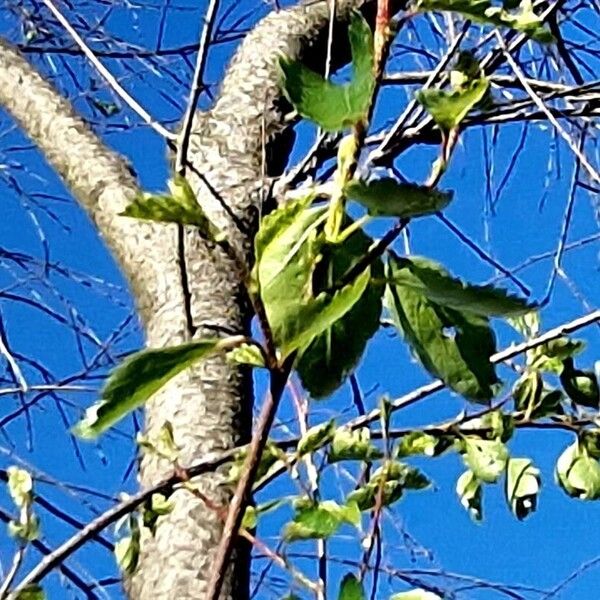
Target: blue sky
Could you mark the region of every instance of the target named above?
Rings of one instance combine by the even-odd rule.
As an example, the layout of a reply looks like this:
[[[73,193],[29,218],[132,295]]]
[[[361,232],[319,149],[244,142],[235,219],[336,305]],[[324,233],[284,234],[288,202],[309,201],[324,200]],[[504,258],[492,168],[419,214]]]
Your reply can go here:
[[[61,380],[87,371],[88,376],[72,380],[90,390],[49,395],[4,396],[0,417],[0,452],[3,467],[21,461],[51,482],[38,484],[38,490],[68,514],[85,521],[135,485],[131,468],[136,451],[131,442],[132,422],[126,422],[96,444],[77,444],[65,431],[96,398],[102,375],[125,354],[143,344],[125,283],[86,215],[70,199],[53,173],[4,114],[0,122],[0,189],[5,204],[0,229],[0,315],[8,341],[30,384]],[[501,484],[485,488],[484,522],[473,524],[453,493],[456,479],[463,470],[459,456],[414,461],[436,482],[431,490],[406,495],[385,518],[384,533],[389,562],[395,569],[433,571],[429,580],[455,589],[463,584],[434,575],[450,573],[550,590],[579,569],[583,571],[556,596],[527,593],[526,598],[593,599],[600,584],[600,567],[582,565],[600,558],[596,532],[600,529],[600,505],[569,499],[553,482],[554,463],[573,436],[564,432],[519,432],[510,443],[511,454],[531,457],[542,472],[543,485],[537,512],[522,523],[513,518],[503,499]],[[522,125],[509,125],[498,130],[473,128],[463,136],[441,185],[456,194],[445,215],[476,243],[512,271],[528,259],[547,252],[550,256],[517,273],[535,301],[545,296],[567,205],[574,165],[570,152],[547,126],[530,125],[523,148],[519,149]],[[169,171],[163,142],[124,108],[108,120],[94,111],[94,103],[112,98],[82,59],[30,53],[29,57],[58,83],[111,146],[129,157],[145,189],[162,189]],[[101,31],[146,48],[171,48],[194,43],[203,7],[190,0],[143,7],[86,3],[67,14],[93,42],[97,50],[106,49]],[[120,76],[125,86],[159,119],[171,126],[180,118],[194,57],[172,57],[160,58],[151,70],[147,62],[107,59],[105,64]],[[397,397],[430,380],[399,339],[383,329],[370,344],[357,374],[368,407],[375,407],[382,393]],[[567,251],[563,263],[565,278],[557,280],[550,302],[541,312],[544,330],[595,309],[600,295],[597,240]],[[495,279],[498,274],[433,217],[410,225],[410,251],[439,260],[456,274],[477,283]],[[390,70],[430,69],[440,49],[438,37],[420,21],[401,34]],[[466,406],[462,400],[442,392],[393,416],[392,427],[419,426],[455,416]],[[598,234],[598,196],[578,189],[567,239],[571,243]],[[94,544],[78,552],[68,564],[90,581],[116,576],[113,558],[105,549]],[[435,147],[416,147],[405,152],[396,165],[409,180],[422,181],[436,152]],[[349,418],[354,413],[347,384],[331,400],[310,404],[313,424],[328,416]],[[375,129],[390,123],[415,90],[386,89],[380,98]],[[359,557],[356,532],[347,527],[329,546],[333,556],[343,560]],[[73,530],[40,508],[44,543],[54,547]],[[217,84],[236,42],[213,47],[206,79]],[[600,334],[593,326],[577,335],[589,343],[579,362],[588,369],[599,358]],[[329,470],[324,480],[323,494],[334,499],[349,481],[343,471]],[[0,28],[13,42],[23,42],[23,32],[14,28],[20,16],[5,8],[0,14]],[[274,513],[259,532],[273,548],[288,509]],[[295,412],[288,396],[281,406],[277,435],[286,435],[282,422],[296,431]],[[283,597],[288,580],[281,573],[260,591],[258,598]],[[67,591],[57,576],[47,581],[48,598],[82,597],[77,591]],[[302,155],[316,132],[309,126],[301,126],[292,162]],[[253,8],[264,15],[268,7],[244,1],[234,8],[226,21],[231,24]],[[0,558],[5,569],[15,548],[9,537],[0,534]],[[508,326],[497,323],[498,348],[518,338]],[[295,488],[289,481],[275,484],[260,494],[263,500]],[[493,590],[474,591],[466,586],[459,598],[496,598]],[[572,38],[596,50],[598,44],[584,32],[570,28]],[[382,577],[380,597],[403,588],[397,581]],[[333,561],[331,597],[335,597],[335,580],[349,568]],[[581,18],[589,29],[600,26],[600,17],[591,10]],[[433,58],[407,50],[419,37]],[[117,584],[97,592],[98,597],[121,598]],[[561,78],[547,60],[538,78]],[[497,192],[516,151],[520,153],[501,194]],[[582,54],[594,73],[598,73],[598,58]],[[59,481],[96,490],[92,494],[60,485]],[[590,132],[589,155],[597,163],[597,150]],[[380,234],[389,222],[372,224],[370,232]],[[1,492],[0,507],[10,512],[10,500]],[[40,556],[30,551],[24,565],[32,565]],[[5,369],[1,388],[12,385]],[[503,367],[499,374],[509,381],[512,374]],[[314,546],[298,545],[298,551],[313,551]],[[466,42],[476,46],[478,39],[474,33]],[[69,43],[62,33],[57,45]]]

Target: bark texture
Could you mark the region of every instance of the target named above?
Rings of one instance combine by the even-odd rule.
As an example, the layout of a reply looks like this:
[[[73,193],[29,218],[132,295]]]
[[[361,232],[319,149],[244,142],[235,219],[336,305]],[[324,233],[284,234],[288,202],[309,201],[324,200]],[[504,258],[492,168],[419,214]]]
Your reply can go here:
[[[191,337],[246,332],[250,321],[243,290],[230,259],[220,249],[202,240],[194,230],[185,231],[182,257],[176,227],[144,223],[117,216],[139,189],[124,160],[106,147],[73,112],[71,106],[4,41],[0,45],[0,103],[34,141],[96,223],[130,281],[146,328],[148,345],[154,347],[177,344]],[[246,37],[229,67],[213,110],[197,115],[190,144],[188,176],[205,210],[228,233],[229,239],[250,261],[250,247],[263,207],[266,178],[272,171],[265,162],[265,144],[283,140],[285,106],[278,87],[278,56],[303,56],[311,63],[324,62],[324,54],[316,44],[323,41],[329,18],[328,1],[322,0],[270,14]],[[173,425],[176,442],[182,448],[181,461],[184,465],[210,452],[225,450],[249,438],[251,423],[252,390],[249,375],[217,357],[183,373],[149,402],[146,411],[147,432],[153,436],[167,420]],[[128,595],[134,600],[202,599],[210,573],[212,555],[221,535],[221,523],[217,515],[189,492],[181,489],[173,494],[174,512],[160,520],[155,536],[144,540],[138,571],[127,583]],[[224,586],[221,597],[242,600],[247,596],[248,573],[247,550],[241,549]],[[199,478],[196,485],[213,503],[226,506],[230,491],[223,483],[222,473]],[[172,471],[172,466],[154,456],[144,456],[139,477],[144,486]],[[337,17],[344,22],[351,9],[369,3],[364,0],[337,0]],[[187,290],[182,289],[181,264],[187,272]]]

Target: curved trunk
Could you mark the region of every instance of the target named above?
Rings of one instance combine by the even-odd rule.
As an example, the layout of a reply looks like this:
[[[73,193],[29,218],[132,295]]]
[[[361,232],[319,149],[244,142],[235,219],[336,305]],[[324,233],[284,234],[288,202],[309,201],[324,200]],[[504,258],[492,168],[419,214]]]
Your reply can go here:
[[[8,44],[0,43],[0,103],[19,122],[92,217],[130,280],[146,329],[148,346],[157,347],[178,344],[192,337],[247,332],[250,316],[242,286],[230,260],[221,249],[202,240],[195,230],[187,230],[179,241],[176,226],[143,223],[118,216],[138,189],[124,160],[102,144],[65,101]],[[197,115],[190,141],[188,177],[207,213],[227,232],[229,241],[249,260],[251,243],[262,211],[268,176],[274,175],[273,164],[266,164],[265,143],[286,145],[290,138],[283,135],[285,106],[278,85],[278,58],[283,54],[293,57],[304,55],[309,64],[324,66],[324,44],[329,16],[328,1],[323,0],[272,13],[254,28],[241,45],[227,71],[218,100],[210,112]],[[173,493],[174,511],[159,520],[155,536],[144,536],[138,570],[125,584],[131,600],[201,600],[210,575],[212,557],[220,538],[222,522],[214,506],[226,507],[230,491],[223,483],[223,474],[215,473],[193,481],[212,508],[184,488]],[[146,407],[146,430],[151,437],[168,421],[172,424],[176,443],[181,449],[181,464],[188,464],[207,453],[228,449],[248,439],[251,430],[252,390],[250,375],[217,357],[181,374],[152,399]],[[221,597],[242,600],[248,596],[249,548],[239,548],[231,573],[226,579]],[[142,458],[140,477],[142,485],[154,482],[172,471],[172,464],[148,454]],[[337,18],[344,22],[352,8],[370,4],[364,0],[337,0]],[[345,55],[345,35],[338,37],[341,53]],[[285,146],[276,152],[285,155]]]

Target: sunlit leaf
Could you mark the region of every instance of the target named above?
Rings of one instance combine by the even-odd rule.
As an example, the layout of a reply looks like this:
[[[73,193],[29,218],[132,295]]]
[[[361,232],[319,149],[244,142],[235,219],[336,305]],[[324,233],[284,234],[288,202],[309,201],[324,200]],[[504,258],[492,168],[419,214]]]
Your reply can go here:
[[[417,92],[417,100],[421,103],[441,129],[448,131],[457,127],[467,115],[486,95],[489,85],[488,79],[478,79],[471,82],[466,87],[450,91],[428,88]]]
[[[84,418],[72,430],[77,436],[88,439],[95,438],[129,413],[141,406],[170,380],[193,363],[214,354],[228,349],[240,343],[239,336],[225,339],[206,339],[168,348],[143,350],[128,357],[112,372],[101,392],[101,400],[87,410]]]
[[[362,583],[352,574],[346,574],[341,582],[337,600],[366,600],[366,597]]]
[[[531,460],[526,458],[511,458],[508,462],[506,472],[506,480],[505,493],[507,501],[513,513],[519,520],[523,520],[531,513],[535,511],[537,506],[537,499],[540,488],[540,471],[534,467]]]
[[[545,27],[542,18],[533,12],[533,4],[531,0],[524,0],[515,3],[518,10],[510,10],[507,1],[504,7],[494,6],[490,0],[418,0],[417,8],[422,11],[430,10],[451,11],[459,13],[466,18],[478,22],[499,27],[507,27],[525,33],[533,39],[542,43],[547,43],[554,40],[553,36]]]
[[[348,31],[352,55],[353,76],[349,83],[339,85],[327,80],[298,61],[282,58],[280,64],[283,75],[283,90],[289,100],[300,115],[316,123],[323,129],[329,131],[340,131],[366,118],[375,86],[373,58],[373,37],[369,25],[359,13],[352,13]]]
[[[410,591],[398,593],[391,596],[389,600],[442,600],[442,597],[432,592],[428,591],[418,588]]]
[[[438,263],[426,258],[415,256],[408,258],[394,258],[394,264],[393,275],[388,278],[390,282],[411,289],[422,294],[429,300],[440,306],[487,317],[512,317],[525,314],[536,307],[520,297],[511,294],[503,288],[498,288],[488,285],[476,285],[468,283],[454,277]]]
[[[382,506],[388,506],[401,498],[405,490],[419,490],[427,488],[430,484],[429,480],[418,470],[403,463],[395,461],[389,461],[375,471],[367,483],[349,494],[346,499],[348,503],[354,502],[358,505],[361,511],[369,510],[379,503]]]
[[[322,447],[324,443],[332,439],[336,431],[336,429],[333,419],[311,428],[304,434],[298,443],[297,450],[298,455],[301,456],[310,453]]]
[[[383,178],[369,181],[359,180],[353,180],[345,186],[344,190],[348,198],[355,200],[367,208],[369,214],[376,216],[393,216],[401,218],[412,218],[429,215],[444,209],[452,201],[453,192],[442,192],[414,184],[399,182],[392,178]]]
[[[357,526],[360,521],[360,511],[355,503],[350,502],[346,505],[340,505],[333,501],[325,501],[318,503],[311,503],[297,507],[297,510],[292,522],[287,524],[283,532],[283,537],[288,541],[311,539],[324,539],[330,537],[340,528],[343,523],[347,523]]]
[[[170,194],[157,195],[153,194],[142,194],[136,197],[133,201],[121,214],[125,216],[152,221],[190,225],[198,227],[204,236],[215,241],[222,241],[225,237],[208,218],[199,204],[195,195],[190,185],[184,177],[177,175],[173,180],[169,182]]]
[[[297,361],[296,369],[303,385],[313,398],[326,397],[335,391],[355,368],[363,354],[367,343],[379,327],[384,287],[379,284],[369,283],[358,300],[349,311],[319,334],[302,353]],[[373,241],[361,231],[357,231],[341,244],[325,247],[318,271],[320,275],[318,282],[313,276],[313,287],[318,291],[333,287],[338,279],[344,275],[353,264],[361,260]],[[370,273],[372,278],[379,279],[383,278],[383,264],[379,258],[371,262]]]
[[[254,273],[257,288],[260,292],[274,339],[283,358],[296,350],[303,350],[319,335],[324,332],[347,313],[362,297],[370,282],[371,276],[371,267],[367,267],[352,280],[332,290],[314,289],[314,274],[318,264],[323,259],[324,237],[317,228],[323,222],[324,208],[309,208],[311,198],[292,202],[279,208],[263,220],[255,242],[256,262]],[[352,245],[351,238],[344,243]]]
[[[569,359],[563,362],[564,367],[560,375],[560,381],[564,390],[572,401],[578,405],[596,409],[600,408],[600,387],[595,372],[591,371],[585,371],[574,368],[572,361]]]
[[[129,535],[117,541],[114,548],[114,552],[119,568],[125,573],[130,575],[134,573],[139,563],[140,547],[140,529],[138,521],[135,515],[130,515],[128,521]]]
[[[329,462],[336,462],[344,460],[356,460],[371,461],[382,457],[383,455],[379,449],[373,445],[370,439],[370,432],[369,428],[361,428],[354,430],[344,427],[340,427],[335,431],[328,455]]]
[[[471,470],[467,470],[458,478],[456,486],[456,492],[462,505],[469,513],[472,519],[476,521],[481,521],[482,517],[482,487],[481,483]]]
[[[563,452],[556,463],[555,474],[556,480],[569,496],[575,497],[584,500],[595,500],[600,498],[600,465],[596,459],[590,456],[586,448],[577,441]]]
[[[412,262],[391,256],[388,265],[387,278],[389,282],[386,294],[386,302],[394,323],[398,328],[424,366],[430,373],[444,381],[450,388],[469,399],[486,403],[496,394],[499,388],[499,382],[489,358],[495,353],[495,338],[486,318],[473,312],[463,312],[441,305],[430,299],[430,294],[437,300],[444,301],[441,286],[433,286],[432,292],[424,280],[414,275]],[[451,293],[457,289],[452,283],[449,287],[449,296],[451,303],[454,295],[454,303],[472,308],[477,306],[476,301],[465,302],[461,292]]]
[[[500,440],[484,440],[470,436],[464,438],[465,451],[463,455],[464,462],[478,480],[488,483],[493,483],[497,481],[504,471],[509,457],[506,447]]]
[[[36,584],[30,584],[20,591],[14,596],[14,600],[45,600],[46,596],[44,592],[40,586]]]

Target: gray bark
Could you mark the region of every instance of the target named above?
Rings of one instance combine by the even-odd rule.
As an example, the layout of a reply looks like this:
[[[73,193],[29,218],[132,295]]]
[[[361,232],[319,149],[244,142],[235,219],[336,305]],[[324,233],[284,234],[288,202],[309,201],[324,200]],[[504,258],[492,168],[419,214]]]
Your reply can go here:
[[[93,219],[130,281],[146,329],[148,346],[158,347],[180,343],[194,336],[215,335],[215,331],[247,332],[249,320],[243,289],[229,258],[219,249],[201,239],[195,230],[184,232],[184,260],[180,260],[177,227],[140,222],[117,216],[139,189],[124,160],[105,146],[73,112],[71,106],[6,43],[0,43],[0,103],[37,145]],[[299,56],[321,39],[328,23],[328,2],[318,1],[269,15],[245,39],[228,69],[217,101],[212,111],[196,116],[190,146],[188,176],[205,210],[228,234],[230,241],[250,259],[250,246],[262,208],[265,184],[264,142],[276,143],[284,131],[284,104],[279,90],[277,64],[280,55]],[[183,373],[147,404],[146,427],[150,437],[168,420],[174,427],[175,442],[182,448],[181,461],[184,465],[210,452],[225,450],[249,438],[251,422],[252,389],[249,376],[217,357]],[[209,577],[212,557],[222,532],[219,517],[188,491],[178,490],[173,494],[174,512],[160,520],[155,536],[144,538],[139,568],[126,587],[133,600],[201,599]],[[248,564],[245,548],[237,554],[238,571],[229,573],[221,597],[239,600],[247,596]],[[222,473],[199,478],[196,485],[211,502],[226,506],[230,490],[224,486]],[[143,458],[140,473],[141,485],[151,483],[172,471],[172,465],[149,454]],[[362,5],[365,0],[338,0],[338,17],[343,21],[351,8]],[[182,290],[181,263],[187,271],[188,291]],[[189,296],[191,332],[186,314],[186,292]],[[316,49],[312,54],[323,62],[324,53]]]

